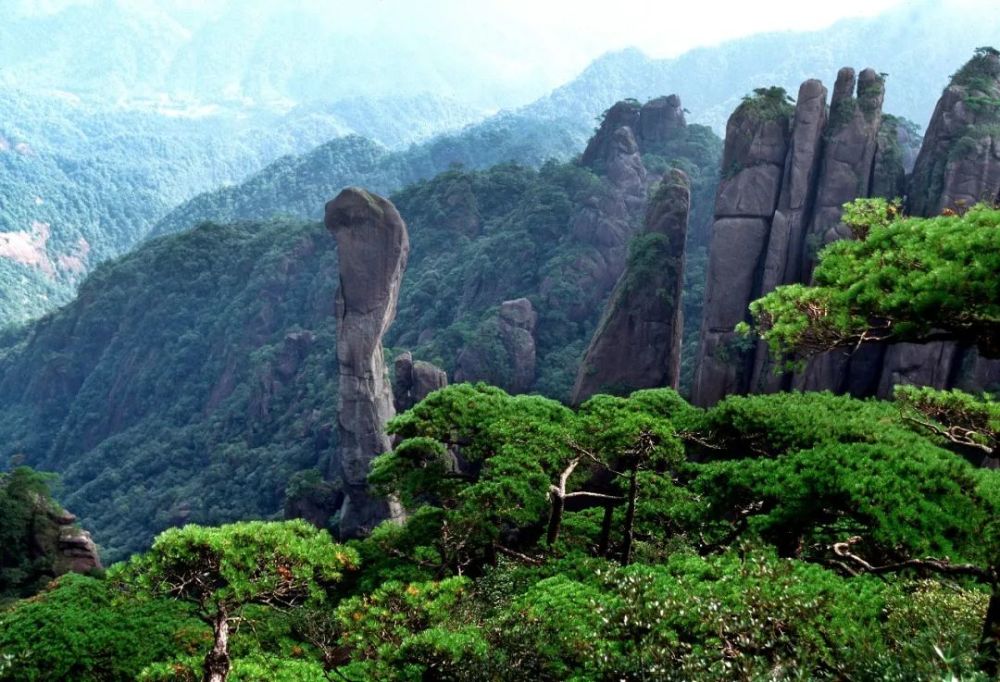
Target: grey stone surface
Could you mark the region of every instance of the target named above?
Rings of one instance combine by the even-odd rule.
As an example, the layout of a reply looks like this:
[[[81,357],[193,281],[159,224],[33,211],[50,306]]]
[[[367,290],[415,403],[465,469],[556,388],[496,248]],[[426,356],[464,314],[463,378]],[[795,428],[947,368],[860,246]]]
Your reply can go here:
[[[409,241],[405,224],[394,206],[386,199],[357,188],[347,188],[326,205],[325,224],[337,240],[340,278],[336,304],[339,377],[338,450],[331,464],[331,473],[342,480],[345,497],[340,516],[340,536],[356,537],[367,533],[384,518],[400,516],[401,511],[394,502],[371,496],[366,483],[371,459],[391,449],[384,425],[395,414],[391,392],[387,379],[381,339],[394,318],[399,290],[409,251]]]
[[[679,377],[682,322],[681,296],[683,284],[684,251],[690,207],[690,181],[680,170],[674,170],[662,180],[647,210],[644,233],[663,236],[663,241],[657,241],[655,254],[660,261],[642,266],[627,266],[616,284],[580,367],[572,393],[572,402],[577,405],[599,391],[630,392],[638,389],[664,386],[677,387]]]

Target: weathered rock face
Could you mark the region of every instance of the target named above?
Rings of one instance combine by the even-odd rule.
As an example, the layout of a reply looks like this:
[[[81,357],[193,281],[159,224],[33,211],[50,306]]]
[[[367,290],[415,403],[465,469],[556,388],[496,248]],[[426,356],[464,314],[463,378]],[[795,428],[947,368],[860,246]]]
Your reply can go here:
[[[58,529],[57,551],[54,558],[53,569],[56,576],[70,572],[85,573],[102,568],[99,551],[89,532],[75,525],[76,517],[68,512],[56,513],[50,512],[49,517]]]
[[[850,236],[850,232],[840,222],[842,204],[856,198],[869,196],[874,165],[884,92],[883,79],[872,69],[865,69],[856,80],[854,69],[844,67],[838,74],[831,101],[829,118],[825,131],[826,143],[823,149],[822,161],[812,219],[806,239],[807,247],[803,256],[803,273],[811,273],[817,251],[830,242]]]
[[[640,115],[641,107],[638,102],[627,100],[616,103],[606,113],[599,128],[589,141],[581,158],[581,163],[586,166],[594,168],[603,165],[612,155],[615,134],[622,128],[627,128],[633,132],[640,130]]]
[[[802,257],[806,233],[810,219],[822,154],[822,138],[827,123],[826,100],[827,91],[820,81],[811,78],[800,86],[791,129],[789,146],[778,204],[772,222],[760,287],[760,296],[785,283],[800,281],[802,276]],[[756,390],[775,391],[781,387],[781,377],[774,372],[774,365],[762,343],[755,351],[750,385]]]
[[[706,279],[705,298],[699,351],[692,398],[697,405],[713,404],[726,394],[745,391],[748,356],[732,329],[747,316],[747,306],[754,297],[765,261],[772,220],[778,203],[789,144],[790,113],[784,106],[766,108],[754,106],[750,101],[741,105],[728,120],[723,165],[724,177],[718,189]]]
[[[834,241],[850,237],[852,232],[840,221],[843,204],[856,198],[872,196],[872,179],[875,174],[877,149],[884,89],[883,78],[872,69],[865,69],[856,80],[854,70],[846,67],[839,71],[831,102],[830,113],[825,134],[826,139],[812,219],[806,238],[806,247],[802,255],[802,274],[804,280],[811,276],[816,254],[822,247]],[[852,358],[841,351],[822,355],[810,361],[802,374],[793,380],[796,387],[806,390],[847,390],[837,377],[847,378],[852,372],[850,366]],[[901,159],[893,171],[885,170],[884,174],[902,172]],[[871,368],[866,366],[861,371],[870,373]]]
[[[445,371],[430,363],[423,361],[414,361],[410,352],[404,351],[397,356],[394,363],[394,372],[393,391],[395,408],[397,412],[404,412],[418,403],[434,391],[447,386],[447,375]]]
[[[342,537],[354,537],[367,533],[380,521],[401,512],[394,503],[371,496],[366,488],[371,459],[391,449],[384,425],[394,414],[392,395],[387,379],[381,339],[394,318],[399,289],[409,252],[409,241],[405,224],[393,205],[381,197],[357,188],[348,188],[326,205],[325,224],[337,240],[340,278],[336,304],[339,377],[338,451],[331,462],[331,476],[341,479],[345,496],[341,512],[339,532]]]
[[[939,99],[915,164],[909,190],[909,212],[915,215],[932,216],[944,211],[961,211],[979,201],[997,201],[1000,196],[1000,105],[995,104],[1000,98],[1000,55],[983,50],[960,69]],[[898,344],[886,349],[878,382],[878,394],[888,395],[895,384],[904,383],[926,385],[941,388],[956,386],[975,391],[995,387],[1000,376],[1000,362],[980,359],[974,349],[950,343],[937,342],[922,345]]]
[[[626,393],[643,388],[664,386],[677,387],[679,377],[682,323],[681,298],[683,283],[683,260],[690,205],[690,184],[684,172],[674,170],[662,180],[647,210],[644,231],[633,240],[628,264],[616,285],[581,365],[572,394],[572,403],[579,404],[597,392]]]
[[[750,102],[738,109],[729,122],[736,139],[730,142],[728,130],[724,167],[731,175],[719,188],[706,287],[705,312],[693,397],[696,404],[711,405],[729,393],[770,392],[793,387],[815,390],[826,389],[869,395],[877,390],[884,348],[870,348],[853,355],[829,354],[811,361],[804,372],[796,376],[778,374],[765,344],[750,344],[733,334],[734,325],[747,319],[749,302],[784,284],[809,281],[817,249],[830,242],[850,235],[840,221],[842,204],[861,196],[901,196],[908,150],[912,149],[911,129],[893,117],[884,124],[881,109],[884,92],[882,77],[866,68],[857,79],[852,68],[839,71],[830,106],[826,108],[826,90],[817,79],[803,82],[792,114],[785,119],[778,115],[779,107]],[[751,115],[762,110],[771,112],[769,138],[759,118]]]
[[[89,532],[76,525],[77,517],[73,514],[59,508],[50,502],[37,498],[32,510],[31,535],[29,542],[31,557],[41,566],[44,574],[56,577],[70,572],[85,573],[103,568],[99,551]]]
[[[729,123],[740,138],[728,143],[725,168],[737,171],[719,189],[706,292],[706,306],[693,399],[699,405],[710,405],[728,393],[767,392],[790,388],[888,396],[897,383],[913,383],[947,388],[955,385],[980,390],[993,384],[1000,372],[969,349],[946,344],[867,344],[852,353],[839,351],[813,358],[802,372],[793,375],[775,373],[774,362],[763,343],[749,349],[730,333],[734,325],[747,318],[747,303],[786,283],[808,282],[818,248],[851,235],[839,219],[842,203],[864,196],[900,197],[906,194],[906,170],[915,157],[916,137],[911,123],[880,113],[884,92],[882,78],[871,69],[862,71],[856,82],[853,69],[840,70],[828,112],[825,108],[825,90],[818,81],[808,81],[801,86],[790,129],[779,198],[772,215],[766,209],[775,182],[766,157],[749,155],[755,130],[738,109]],[[1000,107],[992,108],[993,118],[984,117],[988,111],[975,103],[980,95],[1000,97],[1000,56],[984,52],[962,69],[942,97],[916,162],[909,192],[911,213],[928,215],[947,208],[954,209],[1000,193],[1000,171],[995,136]],[[760,166],[750,176],[745,157]]]
[[[646,203],[647,175],[632,128],[623,125],[604,138],[599,130],[588,147],[600,148],[606,155],[599,164],[606,177],[606,182],[599,193],[584,200],[582,209],[573,217],[569,233],[577,245],[575,257],[560,271],[541,284],[540,292],[548,308],[562,310],[570,320],[578,323],[589,318],[611,290],[624,268],[629,240],[635,232]],[[585,293],[571,299],[561,298],[561,284],[567,281],[575,282],[572,290]],[[608,115],[606,122],[619,110],[617,104]]]
[[[640,147],[643,152],[652,152],[659,151],[667,142],[676,137],[681,130],[687,126],[680,98],[674,94],[668,96],[652,99],[642,106],[640,111],[637,135]]]
[[[503,302],[496,315],[484,321],[477,330],[475,337],[459,354],[454,378],[456,382],[469,382],[484,381],[498,386],[511,393],[522,393],[528,391],[534,382],[536,371],[536,348],[534,333],[538,317],[529,299],[523,298]]]
[[[987,51],[979,53],[957,73],[938,101],[913,170],[908,207],[910,214],[928,216],[935,215],[946,209],[961,210],[981,201],[994,201],[1000,194],[1000,134],[996,131],[1000,122],[1000,107],[996,103],[1000,98],[1000,55]]]

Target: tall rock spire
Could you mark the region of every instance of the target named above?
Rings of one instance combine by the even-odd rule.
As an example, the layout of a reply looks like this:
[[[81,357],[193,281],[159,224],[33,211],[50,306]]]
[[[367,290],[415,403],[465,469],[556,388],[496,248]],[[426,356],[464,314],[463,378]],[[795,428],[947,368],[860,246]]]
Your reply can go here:
[[[638,389],[665,386],[678,387],[682,322],[681,300],[684,254],[690,204],[690,183],[684,172],[674,169],[664,177],[650,201],[643,232],[634,239],[626,268],[617,282],[579,369],[572,395],[572,403],[578,404],[600,391],[629,392]]]
[[[913,171],[910,187],[908,210],[913,215],[930,216],[938,214],[946,209],[960,211],[980,201],[995,201],[1000,199],[1000,99],[1000,53],[990,48],[981,48],[972,59],[957,72],[937,103]]]
[[[355,537],[369,532],[378,522],[402,513],[395,503],[371,496],[366,485],[372,458],[390,450],[385,424],[395,414],[383,356],[382,337],[394,319],[400,286],[409,251],[409,241],[405,224],[394,206],[386,199],[357,188],[347,188],[326,205],[325,224],[337,240],[340,280],[336,303],[339,380],[338,447],[331,464],[331,475],[342,480],[345,496],[340,515],[340,537]]]
[[[729,393],[745,392],[752,357],[734,332],[735,325],[746,319],[748,306],[757,291],[766,257],[772,219],[778,204],[788,148],[792,109],[782,89],[760,90],[755,97],[747,98],[728,120],[722,169],[724,175],[718,189],[706,277],[704,309],[692,399],[698,405],[711,405]]]

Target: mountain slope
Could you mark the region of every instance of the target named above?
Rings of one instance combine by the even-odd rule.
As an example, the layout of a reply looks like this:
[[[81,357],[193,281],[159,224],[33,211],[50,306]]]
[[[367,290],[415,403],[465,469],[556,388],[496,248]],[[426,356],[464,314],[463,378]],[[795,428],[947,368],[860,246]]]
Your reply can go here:
[[[143,548],[155,532],[184,521],[213,523],[279,514],[293,473],[322,465],[333,446],[337,381],[333,304],[338,280],[333,238],[318,223],[285,221],[208,224],[148,241],[130,254],[99,266],[84,282],[75,301],[24,328],[0,335],[0,458],[20,453],[31,466],[61,472],[68,494],[63,502],[77,513],[111,560]],[[594,207],[614,200],[619,190],[614,182],[581,165],[550,162],[537,170],[507,163],[480,171],[453,169],[392,195],[410,228],[411,255],[400,296],[398,317],[386,340],[391,349],[409,348],[453,372],[462,347],[495,343],[489,334],[498,307],[507,299],[530,298],[538,307],[537,345],[538,371],[527,377],[535,389],[557,396],[568,392],[581,354],[617,273],[609,271],[605,281],[592,283],[572,277],[572,260],[595,257],[594,241],[611,238]],[[678,157],[711,195],[721,142],[707,129],[690,125],[692,145],[678,145]],[[359,138],[347,138],[353,156],[369,152],[374,165],[388,153]],[[312,185],[298,195],[301,202],[325,190]],[[249,214],[260,209],[259,205],[234,207]],[[276,195],[263,193],[264,205]]]
[[[0,326],[36,317],[69,299],[81,277],[98,263],[131,249],[168,210],[199,192],[240,181],[280,155],[311,149],[324,140],[358,131],[392,146],[404,146],[451,128],[458,128],[479,116],[474,110],[439,98],[357,99],[293,109],[285,114],[256,110],[210,109],[194,117],[171,107],[131,109],[99,108],[74,100],[0,89]]]

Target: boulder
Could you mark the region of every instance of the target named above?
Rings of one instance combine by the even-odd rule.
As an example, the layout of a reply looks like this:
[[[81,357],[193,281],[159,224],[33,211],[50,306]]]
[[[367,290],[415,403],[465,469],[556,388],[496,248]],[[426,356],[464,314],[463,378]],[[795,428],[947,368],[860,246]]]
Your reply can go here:
[[[414,361],[410,352],[404,351],[397,356],[394,363],[394,370],[393,391],[395,408],[397,412],[404,412],[418,403],[434,391],[444,387],[448,384],[446,372],[431,363],[418,360]]]
[[[500,387],[513,394],[528,392],[534,383],[536,374],[536,348],[534,333],[538,317],[530,301],[525,298],[503,301],[495,314],[484,321],[477,330],[473,338],[459,353],[454,377],[456,382],[470,382],[483,381]]]

